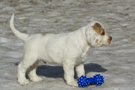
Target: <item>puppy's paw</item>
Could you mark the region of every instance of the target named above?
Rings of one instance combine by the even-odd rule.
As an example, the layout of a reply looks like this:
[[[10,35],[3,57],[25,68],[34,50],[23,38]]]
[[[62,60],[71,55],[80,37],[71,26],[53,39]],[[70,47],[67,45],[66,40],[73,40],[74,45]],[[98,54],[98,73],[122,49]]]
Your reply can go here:
[[[74,87],[78,87],[78,85],[76,81],[70,81],[72,82],[67,82],[68,85]]]
[[[22,86],[28,85],[29,84],[29,80],[25,79],[23,80],[18,80],[18,83]]]
[[[44,80],[40,77],[37,76],[29,79],[34,82],[40,82]]]

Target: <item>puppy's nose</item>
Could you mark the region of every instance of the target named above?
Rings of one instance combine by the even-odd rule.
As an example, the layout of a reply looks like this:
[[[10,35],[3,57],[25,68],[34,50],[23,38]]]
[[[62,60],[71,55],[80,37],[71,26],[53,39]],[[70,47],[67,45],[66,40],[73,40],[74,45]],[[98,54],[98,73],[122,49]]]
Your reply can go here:
[[[112,37],[110,35],[109,38],[110,42],[112,39]]]
[[[112,38],[112,37],[110,35],[107,41],[110,45]]]

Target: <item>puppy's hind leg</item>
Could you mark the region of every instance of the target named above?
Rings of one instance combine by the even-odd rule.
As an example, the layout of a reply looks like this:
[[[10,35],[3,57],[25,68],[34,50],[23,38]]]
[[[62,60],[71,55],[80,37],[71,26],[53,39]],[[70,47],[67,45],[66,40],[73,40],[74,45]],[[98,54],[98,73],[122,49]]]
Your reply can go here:
[[[18,83],[23,86],[29,84],[29,80],[28,79],[27,80],[25,76],[27,69],[35,63],[37,59],[37,56],[35,55],[31,55],[27,53],[27,54],[24,55],[24,59],[23,60],[18,66]]]
[[[34,65],[30,67],[27,72],[28,72],[28,75],[31,81],[38,82],[42,81],[43,79],[36,74],[36,70],[38,63],[39,65],[40,60],[38,60],[33,64]]]

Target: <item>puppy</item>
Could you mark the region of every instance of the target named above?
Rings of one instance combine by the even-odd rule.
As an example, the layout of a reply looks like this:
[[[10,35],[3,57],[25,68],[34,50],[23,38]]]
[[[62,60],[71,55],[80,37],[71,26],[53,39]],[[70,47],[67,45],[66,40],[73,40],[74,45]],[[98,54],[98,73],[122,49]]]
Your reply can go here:
[[[36,82],[42,81],[42,78],[37,75],[36,72],[36,68],[39,62],[42,60],[47,63],[50,64],[58,64],[63,66],[64,72],[64,78],[67,84],[71,86],[78,86],[77,83],[74,78],[74,67],[76,68],[77,76],[80,77],[81,75],[85,75],[84,66],[84,60],[87,54],[87,51],[92,47],[96,47],[108,45],[111,43],[112,37],[108,35],[107,34],[104,29],[104,28],[101,24],[101,23],[95,21],[83,27],[78,30],[69,33],[53,34],[42,34],[28,35],[24,33],[19,32],[14,26],[14,14],[13,14],[10,21],[10,25],[11,29],[16,36],[20,39],[24,41],[24,55],[23,60],[18,66],[18,83],[21,85],[25,85],[29,84],[29,80],[25,77],[26,72],[27,72],[30,80]]]

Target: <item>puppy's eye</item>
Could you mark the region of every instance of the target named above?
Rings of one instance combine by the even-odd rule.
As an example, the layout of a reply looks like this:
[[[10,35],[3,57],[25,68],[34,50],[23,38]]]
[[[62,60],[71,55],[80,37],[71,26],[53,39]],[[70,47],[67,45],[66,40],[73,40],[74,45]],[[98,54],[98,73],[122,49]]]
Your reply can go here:
[[[105,35],[104,29],[101,33],[101,35]]]

